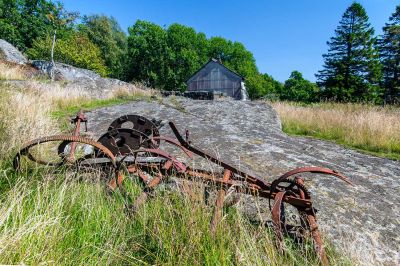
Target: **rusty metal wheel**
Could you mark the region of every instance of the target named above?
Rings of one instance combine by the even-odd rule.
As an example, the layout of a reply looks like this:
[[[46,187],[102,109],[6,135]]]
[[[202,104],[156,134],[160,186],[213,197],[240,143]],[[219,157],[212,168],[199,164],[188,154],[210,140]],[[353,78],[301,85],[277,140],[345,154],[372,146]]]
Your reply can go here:
[[[106,147],[115,155],[125,156],[140,148],[155,148],[159,146],[159,142],[154,141],[148,136],[142,132],[134,129],[124,128],[119,128],[110,130],[101,136],[97,141]]]
[[[310,228],[307,220],[307,216],[304,210],[298,208],[284,202],[285,197],[288,196],[294,197],[300,199],[311,200],[311,196],[309,191],[302,183],[297,181],[297,179],[288,179],[280,181],[276,186],[275,191],[274,205],[271,205],[271,197],[269,200],[269,208],[271,212],[276,236],[281,243],[284,235],[288,236],[297,243],[303,243],[305,236],[309,235]],[[283,246],[279,243],[280,248]]]
[[[101,152],[104,156],[109,158],[111,165],[116,169],[116,159],[114,155],[108,148],[92,139],[82,137],[78,136],[62,135],[55,135],[53,136],[43,137],[31,141],[25,144],[20,150],[15,157],[13,161],[13,165],[15,170],[21,170],[21,161],[22,157],[27,157],[31,161],[38,164],[56,167],[59,167],[67,162],[71,164],[87,155],[83,154],[77,154],[73,161],[67,161],[65,154],[59,155],[60,143],[64,143],[68,144],[74,142],[91,146],[95,149]],[[51,152],[59,154],[57,161],[50,160],[50,156],[54,158],[54,154],[51,154]],[[51,151],[45,149],[49,147],[41,147],[46,144],[50,144]],[[37,147],[38,151],[34,152]],[[67,146],[65,144],[64,148]]]
[[[162,124],[158,121],[152,121],[142,116],[136,115],[124,115],[114,120],[110,125],[108,129],[108,131],[115,129],[123,128],[127,128],[136,130],[144,134],[148,137],[156,137],[160,136],[158,128]]]

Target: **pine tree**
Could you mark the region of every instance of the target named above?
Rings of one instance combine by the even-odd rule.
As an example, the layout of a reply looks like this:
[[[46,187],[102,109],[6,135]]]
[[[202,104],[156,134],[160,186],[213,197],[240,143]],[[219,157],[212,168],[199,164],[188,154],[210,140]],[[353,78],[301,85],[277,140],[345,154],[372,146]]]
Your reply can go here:
[[[376,40],[374,37],[374,30],[368,21],[368,17],[364,8],[358,3],[353,3],[344,13],[338,27],[335,31],[335,36],[330,39],[327,43],[329,47],[328,53],[323,55],[324,59],[324,69],[317,74],[318,84],[323,87],[322,92],[324,97],[340,101],[366,101],[377,100],[381,96],[378,84],[381,76],[380,66],[378,53],[374,47]]]
[[[383,35],[379,42],[380,54],[383,66],[383,75],[384,79],[383,84],[385,88],[385,100],[389,103],[400,103],[400,5],[398,5],[395,12],[390,16],[388,24],[387,22],[383,28]]]

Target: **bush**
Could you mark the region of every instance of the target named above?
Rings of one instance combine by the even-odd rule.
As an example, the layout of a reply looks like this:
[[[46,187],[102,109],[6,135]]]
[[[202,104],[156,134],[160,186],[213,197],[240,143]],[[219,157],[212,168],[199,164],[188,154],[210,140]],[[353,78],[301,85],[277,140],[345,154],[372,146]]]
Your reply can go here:
[[[102,58],[100,49],[88,39],[85,35],[77,33],[73,33],[55,41],[56,43],[54,53],[54,60],[58,62],[69,64],[76,67],[93,70],[102,76],[108,76],[108,71]],[[51,36],[48,36],[44,39],[36,39],[33,43],[33,47],[28,50],[27,54],[32,59],[51,60],[51,48],[52,40]]]
[[[280,98],[283,100],[295,101],[304,102],[314,102],[319,100],[319,88],[313,83],[303,78],[302,74],[297,71],[293,71],[290,76],[288,80],[286,80],[284,85],[280,94]]]

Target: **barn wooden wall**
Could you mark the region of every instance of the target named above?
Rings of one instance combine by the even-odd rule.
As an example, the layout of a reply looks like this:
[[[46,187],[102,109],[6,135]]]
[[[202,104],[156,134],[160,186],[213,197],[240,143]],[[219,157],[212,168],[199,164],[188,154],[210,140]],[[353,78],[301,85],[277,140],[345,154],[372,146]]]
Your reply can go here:
[[[218,63],[212,61],[188,80],[188,91],[213,91],[217,93],[222,93],[228,96],[235,98],[240,98],[240,84],[242,79],[240,76],[236,75]]]

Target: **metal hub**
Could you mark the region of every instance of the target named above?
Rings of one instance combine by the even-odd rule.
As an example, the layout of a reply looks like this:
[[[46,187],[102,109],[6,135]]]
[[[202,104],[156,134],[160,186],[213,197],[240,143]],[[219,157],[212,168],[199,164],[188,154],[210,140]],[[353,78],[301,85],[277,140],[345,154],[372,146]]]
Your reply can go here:
[[[149,141],[148,142],[149,136],[140,131],[134,129],[124,128],[117,128],[110,130],[101,136],[97,141],[106,147],[115,155],[125,155],[129,154],[138,149],[142,147],[145,148],[154,148],[158,147],[158,143]]]
[[[157,126],[150,120],[142,116],[136,115],[125,115],[118,118],[111,123],[108,129],[108,131],[115,129],[124,128],[128,128],[133,129],[140,132],[144,134],[148,137],[156,137],[160,135]]]

